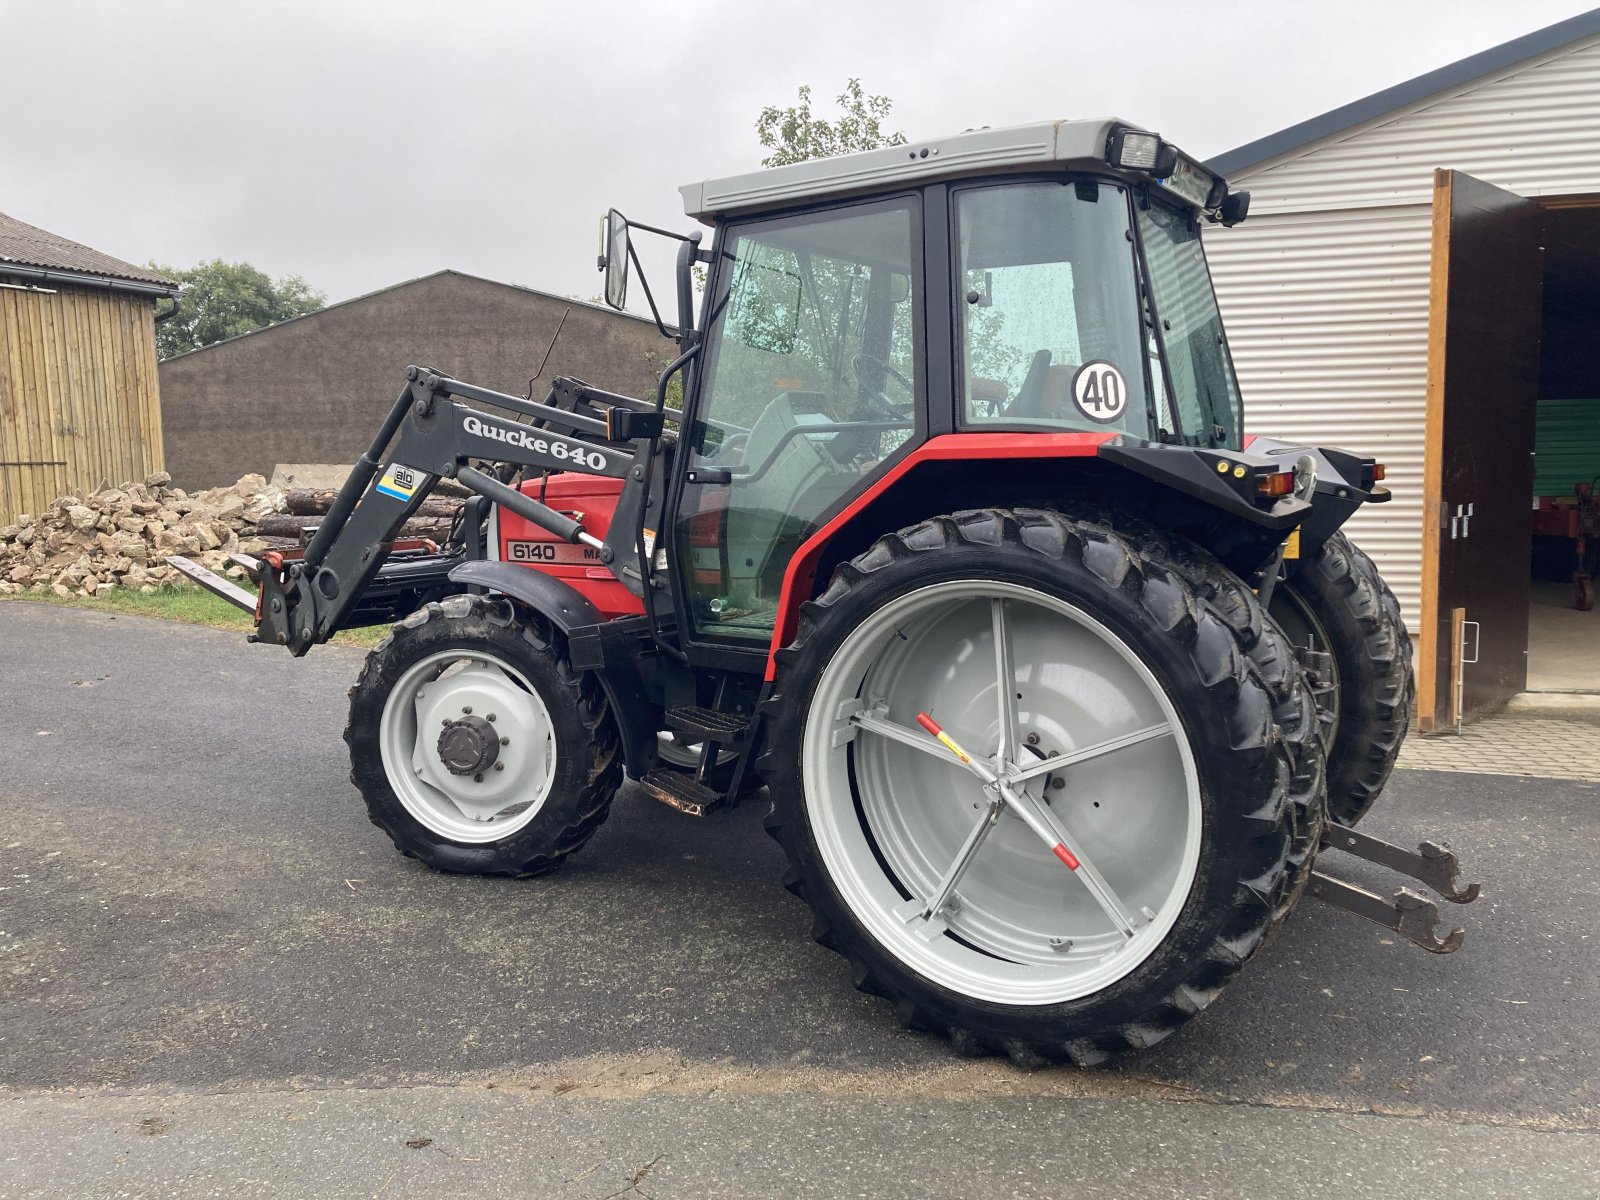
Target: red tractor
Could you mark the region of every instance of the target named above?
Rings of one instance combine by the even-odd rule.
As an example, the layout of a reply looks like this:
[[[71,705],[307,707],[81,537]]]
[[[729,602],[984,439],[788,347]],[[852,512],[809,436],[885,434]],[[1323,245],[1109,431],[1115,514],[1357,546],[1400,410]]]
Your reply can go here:
[[[1434,901],[1403,887],[1390,900],[1320,873],[1318,852],[1332,846],[1394,867],[1459,902],[1454,856],[1426,842],[1415,854],[1350,829],[1380,794],[1413,707],[1409,644],[1393,594],[1340,528],[1361,504],[1387,501],[1381,465],[1359,454],[1250,436],[1201,246],[1201,223],[1243,221],[1249,199],[1155,134],[1114,119],[991,129],[687,186],[685,210],[714,231],[678,237],[677,296],[677,355],[647,401],[560,379],[541,404],[412,367],[392,411],[304,551],[245,560],[259,593],[230,592],[258,615],[256,639],[302,654],[343,627],[395,620],[352,688],[346,742],[370,815],[404,853],[444,871],[522,877],[550,871],[592,837],[626,777],[676,810],[706,816],[765,784],[791,890],[814,909],[816,939],[848,958],[856,986],[890,999],[904,1023],[945,1032],[960,1050],[1087,1062],[1156,1042],[1206,1006],[1268,940],[1307,890],[1444,953]],[[394,540],[441,476],[472,492],[457,534],[445,547]],[[624,304],[634,226],[613,210],[602,239],[607,301]],[[694,273],[707,272],[697,317]]]

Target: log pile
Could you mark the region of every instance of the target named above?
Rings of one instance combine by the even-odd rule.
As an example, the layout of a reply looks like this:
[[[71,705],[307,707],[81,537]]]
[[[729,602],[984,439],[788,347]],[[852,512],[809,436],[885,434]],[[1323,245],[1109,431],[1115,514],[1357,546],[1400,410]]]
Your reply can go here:
[[[87,596],[124,587],[148,593],[182,578],[166,562],[167,555],[183,555],[220,574],[242,579],[245,571],[227,561],[230,553],[259,554],[265,549],[300,546],[304,529],[316,527],[332,503],[335,492],[276,488],[258,474],[245,475],[236,485],[193,493],[172,486],[171,475],[160,471],[137,483],[130,481],[83,496],[69,495],[53,500],[42,514],[21,516],[15,524],[0,527],[0,595],[28,591]],[[430,497],[404,527],[400,535],[445,541],[461,501]]]
[[[53,500],[42,514],[21,516],[15,524],[0,527],[0,595],[29,590],[63,595],[95,595],[121,587],[148,593],[180,577],[165,561],[170,554],[183,554],[218,572],[241,578],[243,571],[227,563],[230,552],[258,553],[267,546],[259,531],[260,522],[282,510],[284,494],[258,474],[247,475],[234,485],[193,493],[172,486],[171,475],[159,471],[138,482],[130,481],[81,496],[69,495]]]
[[[316,528],[333,503],[336,493],[330,490],[290,489],[284,493],[283,513],[263,517],[257,524],[257,531],[261,536],[292,539],[297,545],[304,531]],[[462,507],[461,501],[444,498],[430,498],[422,502],[415,514],[402,528],[398,536],[407,538],[424,537],[443,543]]]

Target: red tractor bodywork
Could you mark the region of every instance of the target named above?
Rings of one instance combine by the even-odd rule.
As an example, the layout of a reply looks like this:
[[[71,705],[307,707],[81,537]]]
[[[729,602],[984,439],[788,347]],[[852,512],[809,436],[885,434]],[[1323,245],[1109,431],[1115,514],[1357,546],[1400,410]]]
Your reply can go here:
[[[611,572],[596,549],[567,541],[498,505],[494,507],[488,538],[490,558],[524,565],[564,581],[594,604],[605,620],[643,613],[642,603]],[[605,538],[625,482],[620,479],[568,472],[522,483],[520,492],[578,521],[598,538]]]

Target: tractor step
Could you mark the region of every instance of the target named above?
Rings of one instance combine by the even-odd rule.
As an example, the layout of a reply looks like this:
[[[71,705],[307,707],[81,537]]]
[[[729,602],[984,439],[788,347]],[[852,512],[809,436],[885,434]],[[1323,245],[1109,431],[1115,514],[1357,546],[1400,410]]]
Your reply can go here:
[[[703,816],[726,804],[726,795],[698,781],[681,771],[668,768],[656,768],[646,773],[639,781],[644,790],[654,798],[671,807],[692,816]]]
[[[677,706],[665,710],[665,723],[668,729],[688,735],[693,739],[728,744],[743,741],[750,729],[750,719],[744,715],[695,706]]]
[[[1440,909],[1431,897],[1402,886],[1390,899],[1317,870],[1312,873],[1309,893],[1315,898],[1389,928],[1416,945],[1437,954],[1448,954],[1461,947],[1465,930],[1455,927],[1441,939],[1438,932]],[[1391,869],[1426,884],[1451,903],[1468,904],[1480,896],[1480,884],[1461,885],[1458,879],[1459,865],[1455,854],[1430,841],[1423,841],[1414,852],[1343,825],[1330,822],[1323,837],[1322,850],[1335,849]]]

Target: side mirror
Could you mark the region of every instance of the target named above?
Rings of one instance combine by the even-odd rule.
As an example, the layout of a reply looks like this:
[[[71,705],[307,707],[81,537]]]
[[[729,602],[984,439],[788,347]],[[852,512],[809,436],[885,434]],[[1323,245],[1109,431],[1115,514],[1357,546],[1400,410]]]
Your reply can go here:
[[[625,308],[630,254],[628,221],[614,208],[608,211],[602,223],[601,248],[598,265],[605,273],[604,299],[607,305],[618,310]]]

